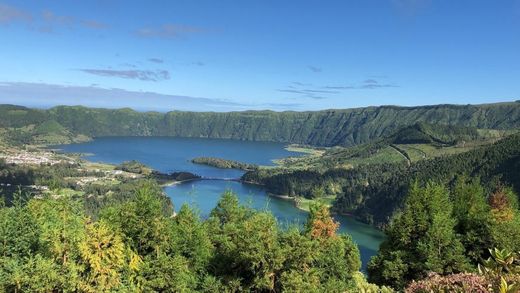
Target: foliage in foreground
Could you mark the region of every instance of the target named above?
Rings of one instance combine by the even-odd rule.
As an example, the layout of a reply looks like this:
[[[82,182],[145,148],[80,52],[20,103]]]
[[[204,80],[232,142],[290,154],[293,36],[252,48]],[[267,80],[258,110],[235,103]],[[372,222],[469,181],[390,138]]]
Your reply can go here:
[[[366,288],[379,292],[379,287],[367,283],[359,272],[360,264],[358,248],[348,236],[336,234],[337,225],[325,207],[314,206],[304,230],[293,228],[282,231],[272,215],[239,205],[237,197],[227,191],[207,220],[200,221],[198,215],[187,206],[183,206],[174,218],[164,211],[162,198],[152,186],[144,186],[128,201],[107,206],[100,212],[98,220],[94,221],[85,214],[80,202],[69,198],[49,199],[32,199],[25,203],[17,198],[12,207],[0,208],[0,291],[13,292],[104,292],[108,291],[141,292],[239,292],[244,291],[333,292],[356,291]]]
[[[405,291],[406,293],[450,292],[468,292],[485,293],[489,292],[510,293],[515,293],[520,291],[520,252],[516,253],[495,249],[490,251],[490,257],[478,266],[478,273],[462,273],[444,276],[433,273],[425,279],[417,282],[412,282]]]
[[[500,186],[486,198],[484,190],[477,181],[466,182],[460,179],[451,194],[446,187],[440,184],[429,183],[422,187],[416,183],[411,188],[402,211],[396,214],[386,231],[387,238],[380,248],[378,255],[373,258],[368,267],[369,281],[379,284],[389,285],[398,289],[404,289],[412,281],[427,278],[424,282],[413,283],[409,292],[456,292],[455,288],[472,292],[481,292],[481,287],[487,290],[493,289],[497,292],[516,292],[520,274],[517,254],[508,252],[520,249],[520,214],[516,195],[510,189]],[[479,262],[478,270],[480,274],[467,274],[468,271],[476,273]],[[513,291],[496,291],[508,288]],[[498,248],[489,252],[488,247]]]

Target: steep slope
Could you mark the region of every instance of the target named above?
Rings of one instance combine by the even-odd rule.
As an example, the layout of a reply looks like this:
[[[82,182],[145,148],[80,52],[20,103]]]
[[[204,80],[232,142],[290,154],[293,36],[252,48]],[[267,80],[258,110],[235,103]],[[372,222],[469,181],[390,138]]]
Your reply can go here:
[[[457,105],[444,105],[413,107],[386,106],[351,109],[308,112],[288,112],[252,111],[219,113],[211,112],[182,112],[176,111],[165,113],[150,112],[142,113],[127,109],[99,109],[74,106],[60,106],[44,111],[6,105],[0,107],[0,113],[7,113],[5,117],[0,117],[0,127],[19,127],[29,124],[38,124],[48,120],[54,120],[73,133],[94,137],[105,136],[163,136],[202,137],[294,143],[321,146],[350,146],[368,142],[374,139],[387,136],[404,126],[409,126],[419,122],[490,129],[508,129],[520,127],[520,103],[498,103],[496,104],[455,106]]]

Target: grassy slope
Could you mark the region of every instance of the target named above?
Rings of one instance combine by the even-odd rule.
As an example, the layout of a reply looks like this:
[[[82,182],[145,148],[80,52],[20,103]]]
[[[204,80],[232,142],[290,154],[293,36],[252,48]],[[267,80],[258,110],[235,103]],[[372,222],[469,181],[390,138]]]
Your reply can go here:
[[[451,127],[447,129],[433,125],[421,123],[404,128],[386,138],[378,139],[368,143],[346,148],[342,147],[336,147],[325,150],[317,150],[309,149],[308,156],[297,158],[289,158],[278,161],[282,167],[290,169],[310,169],[323,170],[331,168],[353,168],[360,165],[369,164],[396,163],[410,161],[410,162],[466,152],[476,148],[496,141],[515,131],[484,130],[467,127]]]

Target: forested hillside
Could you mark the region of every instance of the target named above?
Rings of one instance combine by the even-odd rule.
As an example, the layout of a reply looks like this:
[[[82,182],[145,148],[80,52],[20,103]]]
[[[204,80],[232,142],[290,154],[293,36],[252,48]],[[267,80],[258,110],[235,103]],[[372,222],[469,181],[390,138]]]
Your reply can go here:
[[[338,147],[314,149],[310,156],[285,158],[277,161],[284,167],[291,169],[309,169],[323,171],[332,168],[351,168],[359,165],[407,162],[415,162],[424,159],[465,152],[483,145],[489,144],[516,132],[515,130],[501,130],[479,129],[472,127],[451,126],[419,122],[410,126],[403,127],[389,136],[373,140],[367,143],[349,147]]]
[[[458,177],[465,174],[471,177],[480,177],[485,186],[495,185],[499,181],[513,186],[518,193],[520,188],[520,135],[516,134],[507,137],[493,144],[480,147],[462,153],[421,160],[410,163],[403,159],[399,161],[385,161],[366,163],[360,164],[354,167],[344,165],[342,159],[351,156],[362,156],[369,154],[377,148],[381,149],[381,143],[364,145],[308,160],[306,168],[292,169],[279,168],[274,170],[270,169],[262,169],[245,173],[243,180],[264,184],[270,193],[311,198],[318,198],[322,196],[333,195],[336,199],[333,207],[337,212],[346,213],[353,213],[365,222],[381,226],[388,222],[393,212],[401,205],[409,185],[415,180],[422,182],[430,180],[441,182],[450,183]]]
[[[364,143],[379,137],[387,136],[404,126],[412,125],[418,122],[424,122],[443,125],[454,125],[486,129],[512,129],[520,126],[520,103],[500,103],[483,105],[444,105],[413,107],[384,106],[339,110],[330,110],[310,112],[287,112],[253,111],[218,113],[212,112],[182,112],[176,111],[165,113],[150,112],[142,113],[127,109],[99,109],[80,107],[61,106],[46,110],[35,110],[17,106],[4,105],[0,107],[0,128],[19,128],[31,125],[37,126],[49,120],[54,121],[75,135],[85,135],[90,137],[109,136],[168,136],[221,138],[245,140],[272,141],[322,146],[349,146]]]
[[[384,222],[403,201],[407,186],[415,180],[422,182],[429,180],[450,184],[459,176],[465,175],[475,178],[480,178],[483,184],[489,188],[500,182],[510,185],[518,192],[520,188],[520,141],[520,135],[513,135],[492,145],[486,146],[464,153],[441,157],[428,160],[422,160],[407,167],[396,168],[390,171],[387,178],[379,178],[378,172],[374,170],[372,174],[367,174],[367,182],[355,188],[357,190],[339,197],[335,205],[338,210],[350,209],[352,202],[363,196],[363,206],[355,212],[370,221],[379,222]]]

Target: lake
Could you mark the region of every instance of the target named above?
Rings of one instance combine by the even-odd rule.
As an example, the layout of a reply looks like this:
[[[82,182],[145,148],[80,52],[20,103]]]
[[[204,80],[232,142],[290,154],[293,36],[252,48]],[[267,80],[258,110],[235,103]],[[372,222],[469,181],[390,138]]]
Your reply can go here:
[[[91,161],[118,164],[124,161],[137,160],[161,172],[187,171],[204,177],[219,178],[239,178],[244,172],[240,170],[220,169],[191,163],[191,159],[202,156],[211,157],[216,157],[261,165],[274,165],[273,159],[278,159],[289,156],[301,156],[301,153],[286,151],[285,144],[269,142],[256,142],[218,139],[194,138],[148,137],[106,137],[96,139],[91,142],[58,146],[63,151],[69,153],[83,153],[90,154],[85,158]],[[282,225],[291,224],[300,224],[305,222],[308,213],[296,208],[291,201],[268,196],[265,190],[260,186],[233,181],[217,180],[197,180],[166,187],[165,191],[171,198],[176,210],[186,203],[198,209],[202,217],[206,217],[215,206],[221,195],[225,190],[232,190],[238,195],[240,202],[259,210],[268,210],[275,216]],[[359,247],[364,269],[371,256],[377,253],[378,248],[385,236],[382,232],[368,225],[359,222],[350,217],[336,215],[335,219],[340,222],[340,231],[350,234]]]

